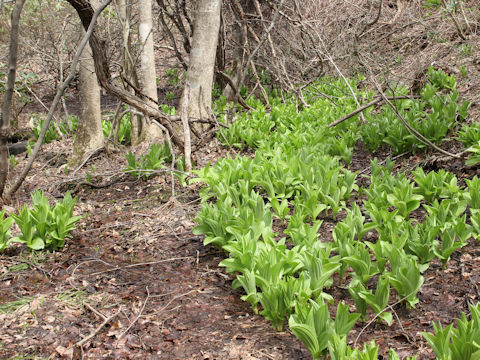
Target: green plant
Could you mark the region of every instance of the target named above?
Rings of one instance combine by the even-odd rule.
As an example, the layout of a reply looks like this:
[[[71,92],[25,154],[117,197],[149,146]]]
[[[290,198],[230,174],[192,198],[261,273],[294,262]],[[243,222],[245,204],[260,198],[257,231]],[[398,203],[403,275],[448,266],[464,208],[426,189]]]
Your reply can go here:
[[[129,112],[126,116],[122,117],[119,124],[118,133],[117,139],[120,144],[130,144],[131,142],[131,133],[132,129],[131,128],[132,124],[130,118]]]
[[[18,163],[18,161],[16,161],[15,156],[12,154],[11,156],[10,154],[9,161],[12,166],[13,169]]]
[[[366,149],[372,153],[376,152],[383,142],[383,139],[387,136],[386,131],[387,127],[383,124],[379,124],[381,121],[381,119],[375,119],[374,123],[372,119],[367,123],[362,125],[360,129],[360,137],[362,142]]]
[[[438,325],[433,322],[433,326],[435,335],[429,333],[423,332],[422,334],[434,351],[436,355],[438,360],[444,360],[451,359],[450,343],[452,324],[448,325],[444,330],[440,322],[439,321]]]
[[[417,304],[419,300],[416,295],[418,291],[423,283],[424,279],[421,273],[419,265],[415,259],[405,254],[403,250],[392,248],[390,256],[390,261],[392,269],[392,272],[387,275],[392,285],[396,290],[400,299],[405,303],[407,308],[413,308]]]
[[[388,359],[391,360],[401,360],[397,353],[392,349],[390,349],[388,355]],[[409,356],[403,359],[408,360],[416,360],[417,358],[417,356],[416,355],[411,357]]]
[[[28,304],[36,298],[33,297],[24,297],[17,300],[11,302],[7,302],[0,304],[0,314],[7,314],[13,312],[19,308],[27,304]]]
[[[410,308],[418,304],[417,293],[423,282],[422,274],[436,255],[448,260],[451,250],[468,235],[468,227],[462,227],[466,205],[476,201],[474,185],[465,193],[453,175],[443,171],[426,173],[418,168],[414,174],[417,186],[402,173],[394,173],[395,162],[387,159],[385,166],[380,166],[378,160],[371,161],[372,175],[368,189],[359,189],[356,180],[357,174],[345,169],[358,138],[377,149],[382,138],[397,152],[425,148],[406,129],[392,109],[384,106],[378,114],[365,111],[368,127],[353,118],[330,129],[327,124],[358,108],[344,82],[330,79],[314,83],[315,90],[331,96],[339,106],[335,106],[305,89],[301,92],[310,107],[299,107],[294,96],[284,93],[282,98],[272,92],[269,97],[270,109],[252,95],[246,102],[256,110],[237,113],[234,123],[226,119],[226,100],[218,99],[216,108],[221,114],[221,121],[230,125],[219,138],[225,145],[256,150],[255,156],[228,157],[195,172],[199,176],[190,182],[203,182],[206,186],[200,191],[202,210],[197,214],[195,234],[205,234],[205,244],[213,244],[228,253],[220,265],[238,276],[231,286],[243,289],[242,299],[270,321],[275,330],[281,330],[287,316],[292,331],[304,342],[315,358],[328,354],[333,358],[376,359],[379,349],[374,343],[365,345],[363,350],[347,347],[345,338],[347,331],[338,309],[335,323],[328,314],[328,304],[334,300],[327,290],[333,283],[334,274],[338,272],[341,284],[348,278],[348,288],[358,312],[353,323],[360,317],[365,320],[368,306],[373,309],[381,321],[392,323],[392,314],[387,311],[391,286],[395,289],[398,297]],[[434,142],[442,141],[447,133],[467,115],[468,103],[459,101],[455,78],[440,71],[430,69],[428,75],[431,81],[421,92],[421,98],[397,100],[395,106],[409,124]],[[344,219],[336,223],[332,235],[334,242],[325,241],[325,229],[338,215]],[[422,216],[410,216],[425,199],[427,215],[422,224]],[[409,89],[400,88],[390,96],[408,95]],[[273,233],[281,221],[282,234]],[[389,358],[399,359],[395,351],[390,351]],[[358,92],[365,99],[370,99],[372,94]],[[378,276],[376,290],[370,287]],[[357,91],[354,79],[351,87]],[[472,223],[476,220],[472,211]]]
[[[347,345],[347,341],[346,336],[341,336],[337,334],[333,334],[330,339],[328,345],[328,353],[331,359],[332,360],[358,360],[358,349],[353,349]]]
[[[467,148],[477,144],[480,142],[480,124],[475,122],[470,125],[465,125],[459,130],[457,139],[462,142],[463,146]]]
[[[378,347],[373,340],[371,342],[364,344],[362,351],[358,351],[358,355],[357,359],[360,360],[374,360],[378,359],[378,352],[379,348]]]
[[[102,119],[102,129],[104,137],[107,138],[113,130],[115,133],[112,135],[116,136],[117,141],[121,144],[130,144],[131,140],[131,124],[130,113],[126,113],[122,118],[118,120],[120,122],[116,125],[116,129],[112,129],[112,122],[109,120]]]
[[[193,229],[193,233],[196,235],[205,235],[204,245],[213,244],[220,249],[234,239],[234,235],[225,231],[228,226],[234,225],[234,221],[238,214],[238,209],[232,206],[232,201],[229,197],[225,199],[219,199],[216,204],[205,204],[202,209],[197,215],[195,221],[200,224]]]
[[[443,268],[445,268],[447,263],[450,258],[451,254],[458,249],[467,245],[467,240],[470,236],[472,232],[471,226],[466,224],[466,215],[453,227],[447,228],[442,235],[441,247],[434,250],[437,256],[442,262]]]
[[[472,55],[473,50],[473,46],[469,44],[462,44],[461,49],[462,56],[463,55],[467,57]]]
[[[401,153],[427,147],[410,133],[399,118],[398,113],[414,129],[434,143],[443,141],[448,132],[454,127],[456,123],[466,118],[468,110],[470,104],[466,101],[459,101],[459,95],[457,90],[455,76],[447,74],[441,70],[435,70],[431,66],[426,74],[429,81],[421,91],[421,98],[413,100],[408,99],[395,101],[396,112],[388,106],[382,107],[380,117],[374,116],[369,116],[369,122],[360,126],[360,134],[363,144],[371,151],[376,151],[380,144],[379,138],[393,149],[394,153]],[[394,95],[408,94],[407,88],[399,88]]]
[[[477,143],[471,146],[466,151],[472,154],[466,161],[465,164],[468,166],[473,166],[478,164],[479,162],[480,164],[480,142]]]
[[[397,187],[394,188],[392,193],[387,195],[387,200],[389,204],[396,207],[399,211],[399,213],[403,218],[408,219],[412,211],[417,209],[420,205],[420,202],[423,198],[423,196],[418,194],[414,194],[414,188],[413,184],[409,181],[405,179],[405,181],[399,182]]]
[[[34,220],[29,209],[28,209],[26,205],[19,211],[18,215],[14,214],[11,215],[17,225],[21,231],[21,235],[12,238],[9,242],[17,242],[26,243],[27,247],[33,250],[42,250],[45,246],[44,240],[39,236],[35,234],[35,225]]]
[[[168,144],[165,142],[162,144],[153,144],[150,148],[149,152],[145,155],[141,155],[139,161],[136,160],[135,155],[131,151],[126,155],[127,163],[127,167],[124,171],[129,173],[136,178],[141,177],[145,179],[155,174],[157,170],[165,168],[164,162],[171,162],[172,158]]]
[[[346,208],[347,214],[346,218],[342,221],[352,230],[354,236],[357,241],[361,241],[366,233],[374,229],[375,225],[371,222],[367,223],[365,221],[365,216],[363,216],[360,207],[354,202],[351,209]]]
[[[434,69],[431,65],[427,71],[427,76],[429,81],[436,87],[441,89],[452,90],[456,90],[456,80],[454,74],[450,75],[446,74],[443,70],[439,69]]]
[[[391,312],[385,311],[388,305],[389,298],[390,292],[390,282],[387,276],[384,275],[379,277],[376,289],[375,294],[373,294],[369,291],[366,290],[362,291],[358,294],[365,302],[368,305],[373,309],[380,319],[386,322],[389,327],[393,321],[393,317]]]
[[[475,305],[470,305],[471,321],[467,320],[465,313],[462,313],[460,319],[457,319],[457,326],[455,329],[452,323],[444,328],[440,323],[436,324],[433,322],[434,334],[423,332],[422,334],[434,351],[438,360],[461,359],[480,359],[480,343],[478,339],[480,339],[480,302]]]
[[[323,290],[326,287],[330,286],[332,282],[331,278],[335,271],[337,271],[340,267],[342,265],[335,261],[323,259],[313,252],[309,251],[305,251],[301,256],[302,268],[305,270],[304,275],[309,278],[312,294],[314,298],[324,297]]]
[[[178,68],[174,68],[172,69],[168,69],[165,71],[165,75],[167,78],[169,85],[175,88],[180,88],[181,84],[181,82],[180,73]]]
[[[462,220],[462,214],[466,211],[467,204],[465,200],[444,199],[440,203],[436,200],[430,205],[423,205],[429,215],[427,219],[430,221],[433,226],[438,226],[441,233],[448,229],[456,226]]]
[[[295,213],[294,215],[290,217],[287,229],[285,230],[285,234],[289,235],[292,242],[297,246],[305,246],[309,248],[312,248],[314,244],[319,241],[318,236],[318,231],[324,221],[318,220],[312,222],[312,226],[304,222],[306,215],[300,211]]]
[[[330,317],[327,304],[322,302],[318,303],[311,299],[309,304],[297,304],[295,314],[292,314],[289,319],[289,326],[292,332],[306,345],[314,360],[319,359],[326,353],[329,342],[334,339],[334,335],[345,336],[351,330],[360,314],[349,313],[348,307],[341,302],[338,304],[336,317],[334,322]]]
[[[356,279],[365,284],[369,281],[368,280],[379,272],[377,264],[371,260],[370,253],[367,246],[361,242],[357,242],[354,246],[354,251],[352,255],[341,258],[341,261],[352,267],[354,271]]]
[[[75,223],[81,219],[81,216],[73,216],[73,209],[77,199],[72,197],[68,191],[62,201],[58,201],[53,208],[49,204],[48,200],[41,191],[37,191],[32,194],[33,206],[32,210],[28,209],[26,205],[19,211],[18,215],[12,214],[11,216],[15,221],[21,231],[21,235],[12,238],[9,242],[18,242],[25,243],[29,249],[36,250],[47,249],[53,251],[63,248],[65,243],[65,238],[69,237],[72,230],[75,229]]]
[[[467,185],[468,189],[468,191],[464,193],[464,197],[471,209],[480,209],[480,179],[476,176],[475,176],[471,179],[466,179],[465,181]]]
[[[21,103],[26,104],[31,102],[31,94],[30,90],[38,79],[38,77],[35,73],[20,71],[17,69],[14,88],[15,87],[14,95]],[[0,93],[5,93],[5,91],[8,69],[4,69],[6,71],[0,70]],[[6,67],[6,64],[0,62],[0,68]]]
[[[186,172],[186,168],[185,157],[183,154],[176,162],[176,170],[178,171],[174,171],[174,175],[183,187],[187,185],[187,179],[188,175]]]
[[[59,140],[59,136],[53,124],[51,122],[50,124],[46,131],[44,138],[44,143],[48,143]],[[46,120],[42,118],[33,126],[32,130],[36,140],[40,135],[40,134]]]
[[[258,314],[258,304],[260,300],[260,295],[257,291],[256,277],[254,271],[249,269],[245,269],[242,275],[238,275],[232,284],[232,288],[235,289],[241,286],[246,293],[246,295],[242,295],[241,299],[250,303],[255,314]]]
[[[262,306],[261,315],[271,322],[272,326],[275,331],[282,331],[286,314],[287,316],[290,309],[290,299],[285,296],[285,289],[288,285],[285,279],[282,279],[277,282],[269,284],[263,287],[259,297],[260,302]]]
[[[457,197],[460,193],[461,189],[457,184],[457,180],[456,176],[442,169],[441,168],[438,172],[432,171],[427,174],[425,174],[422,168],[418,167],[412,174],[414,175],[414,180],[417,184],[418,188],[415,188],[414,192],[423,196],[426,202],[430,203],[435,199],[439,200],[445,198],[452,198]]]
[[[438,242],[437,238],[439,234],[440,227],[434,223],[434,218],[428,217],[423,224],[418,224],[417,226],[413,226],[410,222],[406,223],[404,227],[401,230],[405,232],[408,239],[405,245],[405,249],[407,253],[414,255],[417,257],[421,264],[427,264],[435,257],[439,242]]]
[[[257,260],[257,249],[258,239],[252,231],[249,231],[245,234],[238,233],[235,229],[231,227],[229,232],[233,233],[235,239],[223,245],[223,249],[229,253],[229,258],[222,260],[219,264],[219,266],[225,266],[227,272],[238,272],[243,273],[254,270]]]
[[[6,217],[5,219],[5,210],[0,211],[0,252],[6,249],[8,244],[8,241],[10,237],[10,228],[14,221],[15,220],[11,217]]]
[[[471,211],[470,220],[472,224],[472,234],[477,240],[480,239],[480,211],[477,209],[472,209]]]
[[[365,299],[360,294],[368,291],[361,282],[357,280],[353,280],[348,286],[348,290],[353,300],[357,311],[360,315],[360,320],[365,322],[366,317],[366,313],[368,305]]]
[[[76,131],[78,127],[78,117],[76,116],[70,116],[70,118],[64,121],[59,124],[59,128],[62,133],[62,134],[66,135]]]

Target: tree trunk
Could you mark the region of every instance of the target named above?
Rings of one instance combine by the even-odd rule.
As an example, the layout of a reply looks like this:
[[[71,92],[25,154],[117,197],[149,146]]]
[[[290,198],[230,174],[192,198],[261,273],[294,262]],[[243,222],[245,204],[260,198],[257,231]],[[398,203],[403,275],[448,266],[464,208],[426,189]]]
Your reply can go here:
[[[106,91],[112,95],[117,97],[122,101],[154,119],[169,131],[173,141],[176,145],[183,148],[183,140],[173,130],[172,122],[179,119],[179,117],[165,114],[157,108],[153,108],[146,105],[144,100],[116,85],[112,81],[109,66],[109,61],[105,51],[104,41],[100,38],[97,31],[94,28],[89,43],[92,49],[96,72],[99,83]],[[74,8],[82,21],[84,28],[88,28],[93,16],[93,10],[88,0],[67,0]]]
[[[184,103],[188,103],[188,109],[187,113],[189,119],[204,119],[209,117],[209,111],[211,104],[211,96],[214,74],[216,51],[220,22],[221,7],[222,3],[220,0],[198,0],[196,9],[192,45],[186,80],[188,92],[184,91],[183,96],[189,96],[189,101]]]
[[[2,107],[0,115],[0,197],[2,197],[8,175],[9,161],[8,144],[8,138],[10,127],[10,110],[15,84],[17,60],[19,26],[19,22],[22,9],[24,4],[24,0],[17,0],[16,4],[11,16],[11,30],[9,48],[9,57],[8,72],[5,92],[2,103]]]
[[[118,15],[122,28],[123,47],[122,58],[123,56],[124,75],[136,88],[140,88],[139,82],[135,66],[135,63],[132,52],[131,39],[131,24],[130,20],[131,12],[131,6],[127,6],[126,0],[117,0]],[[141,135],[143,120],[143,116],[140,114],[135,114],[131,113],[131,144],[138,144],[141,140]],[[124,87],[132,93],[136,92],[126,83]]]
[[[76,135],[73,147],[73,155],[70,161],[70,165],[75,168],[82,163],[91,152],[103,146],[104,140],[101,119],[100,96],[100,88],[98,84],[91,50],[89,45],[87,44],[82,53],[79,65],[79,97],[81,108]],[[97,6],[96,1],[92,1],[93,6]]]
[[[138,0],[139,12],[139,32],[140,42],[143,47],[140,54],[141,68],[141,75],[140,80],[142,93],[148,96],[146,103],[155,108],[158,108],[158,100],[156,79],[155,60],[152,25],[152,0]],[[162,137],[162,133],[159,127],[144,121],[140,132],[141,136],[141,139],[157,139]]]

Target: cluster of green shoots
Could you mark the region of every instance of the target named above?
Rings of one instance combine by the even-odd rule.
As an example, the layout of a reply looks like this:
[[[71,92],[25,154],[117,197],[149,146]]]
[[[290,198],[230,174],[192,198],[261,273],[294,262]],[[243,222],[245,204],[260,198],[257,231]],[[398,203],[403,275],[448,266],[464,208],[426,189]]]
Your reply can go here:
[[[251,304],[252,310],[268,319],[276,331],[281,331],[287,322],[290,329],[305,345],[316,360],[328,355],[333,359],[377,359],[378,346],[372,343],[364,345],[363,350],[350,348],[345,339],[355,323],[367,321],[368,309],[372,310],[377,321],[390,325],[394,322],[389,306],[398,303],[408,309],[416,307],[419,301],[417,295],[424,281],[424,273],[435,258],[446,266],[453,252],[465,246],[469,237],[480,237],[480,178],[467,179],[467,188],[460,186],[455,175],[443,170],[426,173],[418,167],[409,178],[405,173],[393,173],[394,162],[388,161],[381,167],[376,159],[372,161],[368,187],[360,188],[357,183],[357,174],[344,167],[351,162],[354,144],[361,138],[361,126],[355,120],[347,121],[334,128],[327,128],[327,124],[354,110],[356,106],[342,82],[329,79],[331,86],[321,82],[315,85],[317,91],[328,96],[324,98],[304,95],[310,106],[299,110],[293,98],[282,101],[276,98],[270,99],[270,113],[255,98],[247,100],[256,110],[247,115],[241,115],[232,127],[219,135],[226,145],[257,148],[255,158],[240,156],[224,159],[197,172],[198,178],[193,180],[208,185],[201,191],[203,202],[194,233],[205,235],[204,243],[223,249],[229,256],[219,264],[236,277],[232,287],[244,289],[243,300]],[[441,342],[444,354],[454,354],[454,337],[466,342],[476,330],[463,331],[458,329],[449,331],[449,336],[424,334],[430,344]],[[328,291],[333,284],[346,286],[355,306],[355,313],[340,301],[336,306],[336,316],[331,318],[329,308],[336,303]],[[455,111],[468,108],[451,97],[448,101],[455,104]],[[325,221],[337,223],[332,231],[323,225]],[[389,351],[389,359],[399,359],[394,350]],[[433,83],[437,75],[446,81],[442,74],[429,73]],[[423,121],[433,112],[422,109]],[[332,242],[319,234],[331,232]],[[436,119],[447,116],[443,109]],[[275,233],[274,224],[282,230]],[[471,348],[478,351],[478,343]],[[341,213],[343,220],[336,222]]]
[[[171,163],[173,159],[170,148],[167,142],[162,143],[153,144],[146,155],[140,155],[138,160],[131,151],[126,155],[127,165],[124,171],[137,178],[146,179],[163,171],[174,171],[175,177],[179,180],[182,185],[186,185],[186,178],[187,174],[184,172],[186,167],[184,155],[175,161],[175,169],[171,169],[171,166],[167,168],[167,163]]]
[[[68,136],[74,133],[78,127],[78,117],[73,116],[67,121],[62,121],[57,128],[51,122],[46,131],[44,139],[44,143],[49,143],[60,140],[60,136]],[[126,145],[131,143],[131,127],[130,114],[128,113],[123,116],[119,123],[113,131],[113,136],[116,136],[117,142]],[[104,137],[107,139],[112,131],[112,122],[106,119],[102,119],[102,129]],[[43,118],[37,121],[36,121],[32,129],[35,139],[38,139],[45,122]]]
[[[61,122],[58,126],[58,131],[55,127],[53,123],[50,123],[46,131],[44,139],[44,143],[50,143],[59,140],[61,136],[67,135],[73,132],[77,129],[78,125],[78,119],[76,116],[72,116],[68,121]],[[45,122],[45,119],[42,118],[36,121],[32,129],[35,139],[38,139]],[[58,132],[60,130],[60,135]]]
[[[81,219],[81,216],[74,216],[73,211],[77,198],[72,198],[68,191],[62,201],[58,201],[54,206],[50,205],[48,200],[41,191],[37,191],[32,194],[33,207],[29,208],[25,205],[15,214],[5,217],[5,211],[0,212],[0,251],[4,250],[12,243],[17,242],[25,244],[30,250],[46,250],[55,251],[64,248],[66,238],[71,237],[71,231],[75,229],[75,223]],[[20,230],[20,235],[11,237],[10,230],[14,222]]]

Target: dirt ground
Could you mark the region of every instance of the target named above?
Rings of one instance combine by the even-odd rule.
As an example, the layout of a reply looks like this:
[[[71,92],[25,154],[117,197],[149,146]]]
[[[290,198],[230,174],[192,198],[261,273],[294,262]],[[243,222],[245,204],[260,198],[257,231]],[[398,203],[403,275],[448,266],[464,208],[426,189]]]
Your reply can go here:
[[[45,145],[25,185],[20,190],[17,205],[28,200],[30,191],[41,188],[54,197],[61,197],[67,189],[79,198],[75,213],[86,214],[63,251],[55,253],[32,253],[17,247],[0,256],[0,359],[101,359],[311,359],[308,352],[289,330],[275,334],[267,320],[253,313],[248,304],[240,300],[242,293],[231,289],[232,277],[217,266],[225,254],[211,246],[203,247],[203,238],[192,234],[195,216],[200,207],[199,185],[182,187],[176,182],[175,197],[171,197],[170,175],[161,176],[145,181],[135,179],[119,170],[126,165],[123,153],[101,154],[75,175],[66,175],[62,161],[46,161],[62,154],[68,155],[72,148],[70,140]],[[381,347],[383,357],[390,346],[401,356],[418,355],[418,359],[434,359],[434,355],[421,335],[421,331],[432,331],[432,321],[448,324],[480,298],[480,245],[472,240],[469,246],[454,254],[446,269],[442,271],[440,263],[434,263],[425,274],[425,282],[419,294],[420,303],[416,309],[405,312],[397,305],[393,305],[395,320],[391,327],[374,322],[358,325],[350,332],[349,343],[358,345],[374,339]],[[213,141],[196,159],[199,166],[227,153]],[[351,168],[358,171],[368,167],[369,155],[358,147]],[[346,289],[336,283],[329,291],[335,299],[353,305]],[[397,160],[407,165],[426,161],[421,156]],[[333,224],[325,220],[321,232],[328,239]],[[20,154],[13,174],[20,171],[26,160]],[[86,170],[92,174],[90,185],[85,180]],[[472,168],[464,177],[477,173]],[[374,319],[371,312],[366,321]]]

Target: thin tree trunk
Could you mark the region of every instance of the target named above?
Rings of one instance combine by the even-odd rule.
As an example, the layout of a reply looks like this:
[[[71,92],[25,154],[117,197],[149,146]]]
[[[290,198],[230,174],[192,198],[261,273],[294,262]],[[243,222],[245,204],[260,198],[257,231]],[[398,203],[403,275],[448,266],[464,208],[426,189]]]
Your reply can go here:
[[[140,87],[135,65],[136,61],[133,59],[131,41],[131,28],[130,17],[131,15],[130,6],[127,7],[126,0],[118,0],[116,1],[119,20],[122,28],[123,48],[123,64],[124,68],[123,71],[126,78],[139,89]],[[140,142],[143,122],[143,115],[136,113],[131,113],[131,143],[136,144]],[[126,87],[130,92],[134,93],[136,91],[127,85]]]
[[[192,120],[197,119],[205,119],[209,117],[209,109],[211,105],[211,95],[214,76],[214,72],[216,51],[220,22],[221,7],[222,3],[220,0],[198,0],[195,15],[194,30],[190,55],[190,59],[187,73],[185,90],[183,96],[189,96],[189,101],[184,103],[188,103],[188,118]]]
[[[142,93],[148,96],[147,102],[150,106],[158,108],[158,100],[156,80],[155,60],[152,25],[152,0],[138,0],[139,12],[139,34],[142,47],[140,55],[141,65],[141,85]],[[142,127],[141,138],[149,139],[162,138],[162,133],[160,128],[152,124],[148,124],[144,122]],[[149,100],[151,99],[156,101]]]
[[[11,16],[11,31],[9,49],[9,58],[8,71],[5,95],[4,95],[2,103],[2,111],[0,115],[0,197],[2,197],[8,175],[9,162],[8,143],[8,137],[10,129],[10,111],[13,95],[15,83],[18,52],[19,23],[22,10],[25,0],[17,0]]]
[[[91,152],[103,146],[104,140],[101,119],[100,94],[100,88],[98,84],[91,50],[88,43],[83,50],[79,64],[79,85],[81,112],[80,113],[78,127],[73,147],[73,156],[69,164],[74,168],[82,163]],[[91,4],[97,5],[95,0]],[[83,34],[85,32],[82,27]]]

